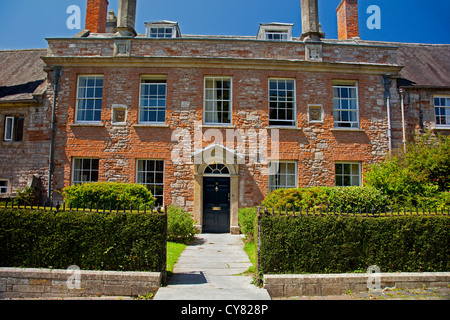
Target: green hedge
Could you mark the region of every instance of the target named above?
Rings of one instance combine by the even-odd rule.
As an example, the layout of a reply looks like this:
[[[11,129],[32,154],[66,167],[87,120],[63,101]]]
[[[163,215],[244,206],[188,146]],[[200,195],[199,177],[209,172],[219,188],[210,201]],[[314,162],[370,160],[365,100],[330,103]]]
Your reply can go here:
[[[357,208],[363,208],[381,210],[389,204],[388,197],[382,194],[381,191],[371,187],[313,187],[309,188],[300,188],[278,189],[270,193],[262,202],[263,206],[276,209],[280,208],[285,209],[287,205],[288,208],[294,206],[297,208],[320,207],[324,207],[328,206],[333,207],[336,211]]]
[[[326,273],[365,272],[369,266],[376,265],[384,272],[450,271],[449,259],[450,231],[450,220],[449,216],[367,218],[359,217],[317,217],[263,216],[260,223],[261,229],[260,272],[280,274],[287,273]]]
[[[157,214],[109,213],[105,214],[99,213],[92,214],[81,212],[63,212],[16,210],[0,210],[0,267],[66,268],[72,265],[78,265],[81,269],[92,270],[147,271],[160,271],[165,253],[164,249],[165,241],[164,235],[165,219],[164,215]]]
[[[73,185],[68,187],[65,187],[62,192],[67,207],[89,207],[91,204],[100,208],[104,206],[108,211],[111,206],[112,211],[118,206],[128,208],[132,205],[134,207],[139,204],[143,207],[144,203],[149,207],[154,204],[156,200],[152,195],[151,191],[147,189],[144,185],[138,184],[107,182],[98,182],[94,183],[89,183]]]

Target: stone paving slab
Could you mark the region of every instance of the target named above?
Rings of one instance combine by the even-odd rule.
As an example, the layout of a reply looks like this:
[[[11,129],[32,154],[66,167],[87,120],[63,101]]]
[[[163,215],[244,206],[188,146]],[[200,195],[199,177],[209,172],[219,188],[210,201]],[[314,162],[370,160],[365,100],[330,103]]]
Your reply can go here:
[[[166,287],[160,287],[153,300],[271,300],[267,291],[252,284],[252,277],[237,275],[247,270],[251,265],[247,255],[244,251],[241,235],[221,234],[202,234],[197,236],[195,241],[184,250],[174,268],[173,273]]]

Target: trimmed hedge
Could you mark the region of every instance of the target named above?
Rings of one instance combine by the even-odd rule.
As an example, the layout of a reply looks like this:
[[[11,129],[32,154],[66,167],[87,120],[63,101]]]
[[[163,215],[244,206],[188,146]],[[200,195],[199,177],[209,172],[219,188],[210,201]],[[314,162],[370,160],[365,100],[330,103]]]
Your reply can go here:
[[[297,208],[324,207],[328,206],[333,207],[337,210],[342,210],[358,208],[363,208],[379,210],[384,209],[389,203],[388,197],[382,194],[381,191],[371,187],[313,187],[309,188],[301,188],[279,189],[272,192],[263,200],[262,204],[267,207],[276,209],[280,208],[285,209],[287,205],[288,208],[294,206]]]
[[[96,182],[94,183],[87,183],[74,185],[64,188],[62,192],[66,206],[77,207],[89,207],[91,204],[100,208],[113,209],[116,209],[118,205],[121,208],[129,208],[131,204],[134,207],[146,204],[148,208],[155,203],[156,199],[152,195],[151,191],[147,189],[144,185],[138,184],[107,182]]]
[[[450,271],[449,253],[450,237],[450,218],[446,216],[428,216],[372,218],[358,217],[336,217],[332,216],[316,217],[267,216],[262,216],[260,224],[261,229],[260,272],[268,274],[299,273],[330,273],[365,272],[369,266],[376,265],[384,272],[413,272]]]
[[[111,213],[104,214],[98,213],[37,211],[21,210],[0,210],[0,267],[20,267],[65,269],[71,265],[76,265],[85,270],[144,271],[160,271],[166,254],[164,249],[165,241],[164,233],[165,223],[165,215],[155,214]]]

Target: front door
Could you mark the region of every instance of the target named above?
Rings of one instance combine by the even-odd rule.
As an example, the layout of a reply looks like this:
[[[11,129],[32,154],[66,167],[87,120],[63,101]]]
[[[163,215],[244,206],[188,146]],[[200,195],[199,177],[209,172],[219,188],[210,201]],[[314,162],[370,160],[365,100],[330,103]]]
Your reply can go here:
[[[203,186],[203,232],[216,233],[226,233],[230,232],[230,177],[204,177]]]

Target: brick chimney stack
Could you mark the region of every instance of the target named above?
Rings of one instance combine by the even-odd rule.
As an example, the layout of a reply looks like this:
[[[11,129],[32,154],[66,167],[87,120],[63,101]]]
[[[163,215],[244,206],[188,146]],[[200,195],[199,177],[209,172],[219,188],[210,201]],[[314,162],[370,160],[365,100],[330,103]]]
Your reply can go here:
[[[346,39],[359,38],[359,30],[358,7],[357,0],[342,0],[336,10],[337,11],[338,29],[338,38],[342,40]]]
[[[108,0],[87,0],[87,9],[86,16],[85,29],[90,30],[91,33],[105,33],[106,29],[106,24],[108,9]]]

